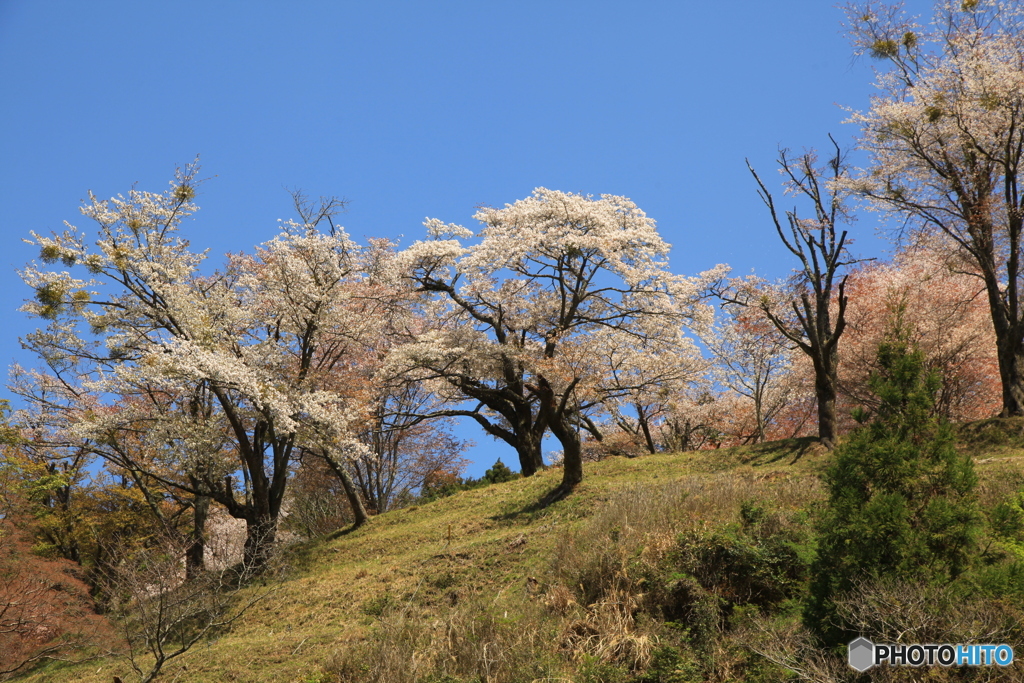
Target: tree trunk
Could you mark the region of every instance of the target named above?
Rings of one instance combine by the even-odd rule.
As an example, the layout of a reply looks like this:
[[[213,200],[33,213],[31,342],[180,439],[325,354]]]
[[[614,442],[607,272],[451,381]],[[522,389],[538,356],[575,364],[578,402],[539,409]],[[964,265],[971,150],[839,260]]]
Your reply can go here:
[[[997,333],[1002,332],[997,338],[997,353],[1002,390],[1002,409],[1000,417],[1013,417],[1024,416],[1024,341],[1016,330],[1016,326],[1005,325],[1003,330],[999,330],[997,325]]]
[[[205,567],[205,527],[208,515],[210,500],[208,496],[195,495],[193,503],[194,510],[193,521],[193,528],[191,536],[191,542],[186,552],[186,579],[192,579],[200,575]]]
[[[579,433],[568,420],[565,405],[558,406],[553,390],[545,377],[539,376],[536,392],[540,400],[540,414],[563,448],[563,478],[561,484],[544,497],[540,503],[543,507],[559,500],[570,494],[583,479],[582,454]]]
[[[563,478],[559,488],[561,496],[569,495],[582,480],[583,476],[582,453],[580,440],[578,432],[565,419],[552,420],[551,427],[552,432],[559,441],[563,449]]]
[[[359,493],[346,470],[342,467],[339,467],[335,470],[341,481],[353,515],[353,528],[361,527],[369,521],[369,517]]]
[[[260,573],[268,567],[270,556],[276,539],[277,519],[267,514],[265,515],[255,515],[246,519],[246,537],[243,555],[243,570],[248,573]]]
[[[815,362],[815,393],[817,401],[818,427],[818,437],[820,442],[830,450],[834,448],[837,432],[836,389],[838,380],[835,359],[824,358],[819,362]]]
[[[636,405],[635,408],[637,412],[638,419],[638,423],[641,429],[647,449],[650,454],[655,454],[657,450],[650,428],[649,420],[641,405]]]
[[[544,467],[542,449],[542,442],[544,429],[543,424],[539,418],[531,424],[516,431],[517,441],[516,448],[519,459],[521,473],[523,477],[531,476]]]
[[[756,426],[755,443],[763,443],[766,438],[766,428],[763,410],[763,387],[758,385],[753,392]]]
[[[1008,353],[1009,358],[1004,362],[1000,356],[1000,376],[1002,384],[1002,398],[1003,406],[1000,417],[1015,417],[1024,416],[1024,348],[1015,353]]]
[[[345,491],[354,519],[353,528],[358,528],[370,521],[367,513],[361,497],[348,472],[342,463],[338,461],[328,453],[324,453],[324,458],[333,471],[339,478]]]

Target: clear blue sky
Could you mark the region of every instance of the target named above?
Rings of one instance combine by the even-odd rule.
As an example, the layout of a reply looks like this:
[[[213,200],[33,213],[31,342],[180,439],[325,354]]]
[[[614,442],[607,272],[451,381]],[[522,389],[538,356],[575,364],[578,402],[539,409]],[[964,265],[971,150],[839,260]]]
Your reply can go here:
[[[288,188],[301,188],[311,195],[340,195],[352,202],[342,222],[357,241],[376,236],[418,240],[425,216],[471,225],[474,205],[501,205],[526,196],[537,186],[573,192],[628,195],[655,220],[673,248],[672,269],[690,275],[724,261],[739,271],[782,277],[793,267],[778,244],[743,161],[746,156],[770,181],[777,147],[824,147],[829,132],[844,143],[856,135],[838,104],[864,109],[871,93],[871,64],[854,60],[840,27],[842,13],[823,0],[740,0],[653,2],[444,2],[313,2],[0,0],[0,218],[3,331],[0,338],[1,362],[29,362],[17,340],[35,325],[17,309],[28,292],[14,271],[36,255],[20,240],[29,233],[61,230],[64,219],[87,228],[76,208],[90,189],[104,198],[137,187],[162,192],[176,167],[200,155],[206,182],[198,199],[203,211],[184,230],[196,248],[210,247],[214,261],[227,251],[246,250],[276,233],[276,219],[291,217]],[[515,454],[473,430],[477,475],[499,456],[511,464]],[[857,250],[872,256],[884,250],[869,216],[856,225]]]

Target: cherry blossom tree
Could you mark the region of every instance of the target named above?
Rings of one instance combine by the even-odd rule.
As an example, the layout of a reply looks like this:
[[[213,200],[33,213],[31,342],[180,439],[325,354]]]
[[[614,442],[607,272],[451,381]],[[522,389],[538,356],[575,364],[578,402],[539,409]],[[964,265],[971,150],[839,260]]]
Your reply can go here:
[[[642,452],[654,453],[667,448],[661,429],[670,412],[670,407],[679,395],[702,383],[709,365],[687,337],[673,340],[683,346],[669,346],[629,335],[615,334],[597,334],[593,348],[593,358],[600,365],[594,374],[602,379],[595,395],[596,416],[608,425],[603,430],[590,419],[587,423],[587,430],[599,443],[603,443],[608,435],[601,432],[620,432]],[[614,453],[617,447],[614,437],[604,450]]]
[[[758,308],[727,306],[722,320],[701,337],[715,359],[713,376],[720,385],[749,400],[753,415],[753,431],[744,439],[758,443],[765,440],[769,425],[786,406],[793,391],[792,383],[787,381],[792,363],[791,353],[793,345]]]
[[[450,430],[451,425],[444,419],[420,420],[421,411],[429,412],[434,402],[420,384],[409,382],[391,388],[378,386],[368,414],[357,426],[357,436],[367,449],[364,455],[345,464],[344,479],[332,475],[337,473],[330,464],[314,453],[306,454],[314,457],[302,457],[290,485],[287,524],[309,538],[332,533],[357,516],[351,498],[355,497],[367,514],[380,514],[412,502],[423,491],[426,483],[444,478],[459,479],[468,463],[463,454],[467,443],[455,437]],[[346,488],[345,479],[349,481],[351,491]]]
[[[363,499],[379,514],[391,509],[398,500],[410,498],[414,492],[421,490],[425,482],[443,473],[460,476],[468,463],[462,456],[467,444],[450,433],[451,419],[420,420],[420,416],[440,409],[439,400],[420,383],[403,382],[394,386],[378,385],[370,413],[358,435],[367,450],[365,456],[351,463],[354,481]]]
[[[396,386],[409,382],[427,387],[443,401],[423,412],[396,416],[411,425],[419,421],[467,417],[478,423],[487,434],[506,443],[517,451],[521,474],[530,476],[545,466],[540,445],[547,428],[545,417],[539,414],[536,398],[527,387],[528,372],[521,350],[521,341],[512,335],[497,317],[480,320],[471,315],[475,303],[462,298],[453,284],[447,294],[456,299],[450,307],[441,296],[430,302],[424,317],[431,317],[438,323],[425,329],[413,328],[408,331],[405,342],[393,350],[379,378],[379,383]],[[441,252],[452,244],[438,244],[435,255],[424,255],[425,246],[420,246],[416,259],[438,260],[413,276],[424,279],[424,287],[444,287],[449,281],[456,282],[459,276],[450,272],[440,276],[445,280],[438,280],[429,269],[439,268],[446,257]],[[492,329],[496,340],[493,344],[486,334]],[[474,320],[475,324],[466,324],[466,318]],[[423,289],[428,292],[445,290]]]
[[[876,407],[877,399],[869,385],[870,376],[879,372],[877,350],[897,310],[902,324],[921,353],[927,370],[936,372],[940,380],[938,392],[934,398],[934,412],[951,421],[966,421],[986,418],[999,413],[1001,406],[1001,393],[995,342],[983,284],[979,278],[962,270],[966,264],[949,261],[951,250],[940,240],[930,239],[897,251],[892,261],[867,264],[851,273],[848,288],[850,303],[847,311],[848,325],[840,355],[840,386],[843,399],[851,409],[855,406]]]
[[[49,238],[32,233],[44,264],[63,263],[67,271],[30,264],[21,274],[37,295],[24,309],[47,324],[24,341],[48,366],[18,390],[28,402],[27,420],[43,414],[64,432],[64,438],[105,445],[117,430],[134,430],[142,443],[178,462],[186,475],[163,483],[214,500],[247,524],[246,559],[260,562],[273,542],[291,464],[298,448],[314,448],[336,462],[357,456],[363,449],[349,427],[359,418],[359,400],[336,390],[336,374],[345,370],[348,351],[373,330],[372,313],[366,306],[351,306],[364,279],[359,248],[329,221],[334,207],[330,202],[302,215],[302,222],[286,222],[280,234],[250,254],[232,255],[223,271],[201,273],[206,253],[195,253],[179,233],[180,223],[195,211],[196,167],[179,171],[168,192],[157,194],[134,190],[127,196],[104,201],[92,196],[81,212],[100,227],[95,242],[73,226]],[[208,398],[199,410],[188,408],[200,392]],[[62,393],[60,401],[46,401],[43,390]],[[113,396],[129,399],[114,406],[104,400]],[[84,280],[72,275],[72,267],[87,271]]]
[[[489,432],[517,448],[524,476],[541,466],[540,439],[548,428],[563,446],[563,483],[552,495],[552,500],[571,491],[583,476],[580,437],[586,410],[608,386],[608,370],[594,359],[603,334],[632,338],[642,344],[682,347],[682,324],[690,318],[707,314],[695,301],[704,281],[670,275],[666,261],[668,246],[658,235],[653,222],[627,198],[603,194],[599,199],[538,188],[530,197],[498,209],[482,208],[474,217],[484,225],[475,242],[467,228],[430,219],[426,225],[433,239],[413,244],[399,256],[417,290],[432,296],[435,314],[447,324],[396,350],[396,364],[421,370],[448,384],[459,398],[480,404],[461,413],[474,418]]]
[[[721,447],[725,438],[724,427],[731,411],[721,392],[716,392],[709,383],[698,383],[686,387],[680,392],[674,393],[668,397],[665,416],[660,425],[661,440],[667,451],[678,452]]]
[[[875,207],[899,218],[901,227],[942,233],[970,266],[963,271],[979,279],[984,286],[994,332],[1002,389],[1002,415],[1024,416],[1024,311],[1022,307],[1024,203],[1021,193],[1022,160],[1024,156],[1024,13],[1019,3],[1005,0],[942,1],[936,3],[932,25],[922,27],[904,15],[900,6],[874,3],[850,5],[847,10],[852,41],[856,51],[886,61],[890,68],[877,75],[878,92],[867,112],[854,112],[850,119],[862,128],[860,146],[870,154],[870,164],[850,185]]]

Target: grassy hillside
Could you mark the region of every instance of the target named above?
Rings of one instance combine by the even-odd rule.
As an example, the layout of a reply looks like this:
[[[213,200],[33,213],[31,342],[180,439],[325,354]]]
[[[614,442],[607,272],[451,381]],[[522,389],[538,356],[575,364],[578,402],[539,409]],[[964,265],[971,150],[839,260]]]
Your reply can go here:
[[[271,591],[229,628],[168,664],[160,680],[193,681],[493,681],[603,681],[786,680],[792,675],[784,654],[800,645],[797,596],[806,578],[799,573],[810,552],[809,517],[823,493],[817,476],[829,456],[810,440],[789,440],[760,446],[630,459],[613,458],[587,466],[585,480],[573,496],[543,510],[533,504],[560,481],[559,469],[377,516],[367,528],[294,547],[286,555],[284,573],[253,589]],[[983,503],[1000,500],[1023,486],[1019,426],[994,423],[963,435],[977,460]],[[52,663],[20,679],[30,681],[133,681],[133,674],[123,659],[109,657],[78,664]],[[818,661],[821,672],[845,670]],[[781,647],[771,639],[789,638]]]

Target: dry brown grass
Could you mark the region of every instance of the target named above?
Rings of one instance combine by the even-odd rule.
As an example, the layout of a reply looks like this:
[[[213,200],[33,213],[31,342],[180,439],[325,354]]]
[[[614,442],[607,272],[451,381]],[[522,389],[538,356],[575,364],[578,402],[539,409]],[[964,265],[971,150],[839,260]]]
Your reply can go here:
[[[791,510],[821,496],[814,478],[801,471],[763,470],[747,465],[737,474],[712,473],[670,478],[650,461],[618,459],[601,464],[615,472],[599,487],[590,479],[576,497],[549,511],[530,511],[528,504],[520,509],[509,499],[494,520],[512,526],[526,520],[527,531],[506,535],[502,555],[519,554],[519,561],[533,567],[522,584],[508,583],[495,591],[501,598],[488,601],[486,590],[467,591],[465,574],[449,597],[471,594],[469,600],[453,607],[421,590],[403,603],[389,607],[360,642],[341,649],[332,656],[328,669],[332,680],[361,682],[429,680],[428,676],[506,683],[552,679],[576,680],[572,672],[583,663],[601,662],[625,671],[642,671],[650,664],[653,651],[661,644],[661,625],[645,615],[644,571],[654,568],[675,544],[681,531],[737,521],[743,501],[764,500]],[[552,559],[531,562],[522,556],[539,547],[550,548]],[[472,561],[458,550],[443,560],[449,565]],[[583,583],[602,587],[593,596],[579,588]],[[429,616],[416,611],[429,602],[435,607]]]
[[[495,683],[524,683],[558,673],[559,663],[552,658],[551,647],[555,624],[543,610],[518,603],[512,615],[503,603],[480,599],[425,618],[409,605],[399,605],[387,610],[365,640],[341,649],[331,657],[326,668],[331,680],[359,683],[414,683],[427,680],[477,680]]]
[[[620,590],[612,590],[601,600],[585,607],[576,619],[566,619],[562,621],[561,635],[558,641],[559,647],[570,662],[579,663],[589,657],[601,662],[615,664],[632,671],[645,669],[650,663],[652,651],[660,642],[656,627],[651,623],[638,623],[637,617],[640,612],[643,596]]]
[[[840,601],[839,612],[861,633],[876,643],[1019,643],[1021,635],[1021,610],[999,600],[961,600],[944,592],[942,587],[927,588],[920,585],[884,581],[876,583],[866,583]],[[1021,681],[1018,667],[891,667],[884,665],[870,670],[868,679],[847,667],[844,659],[822,650],[799,620],[759,617],[748,621],[729,637],[765,658],[792,672],[796,680],[812,683],[856,683],[866,680],[881,683],[951,683],[955,681],[988,682]]]

